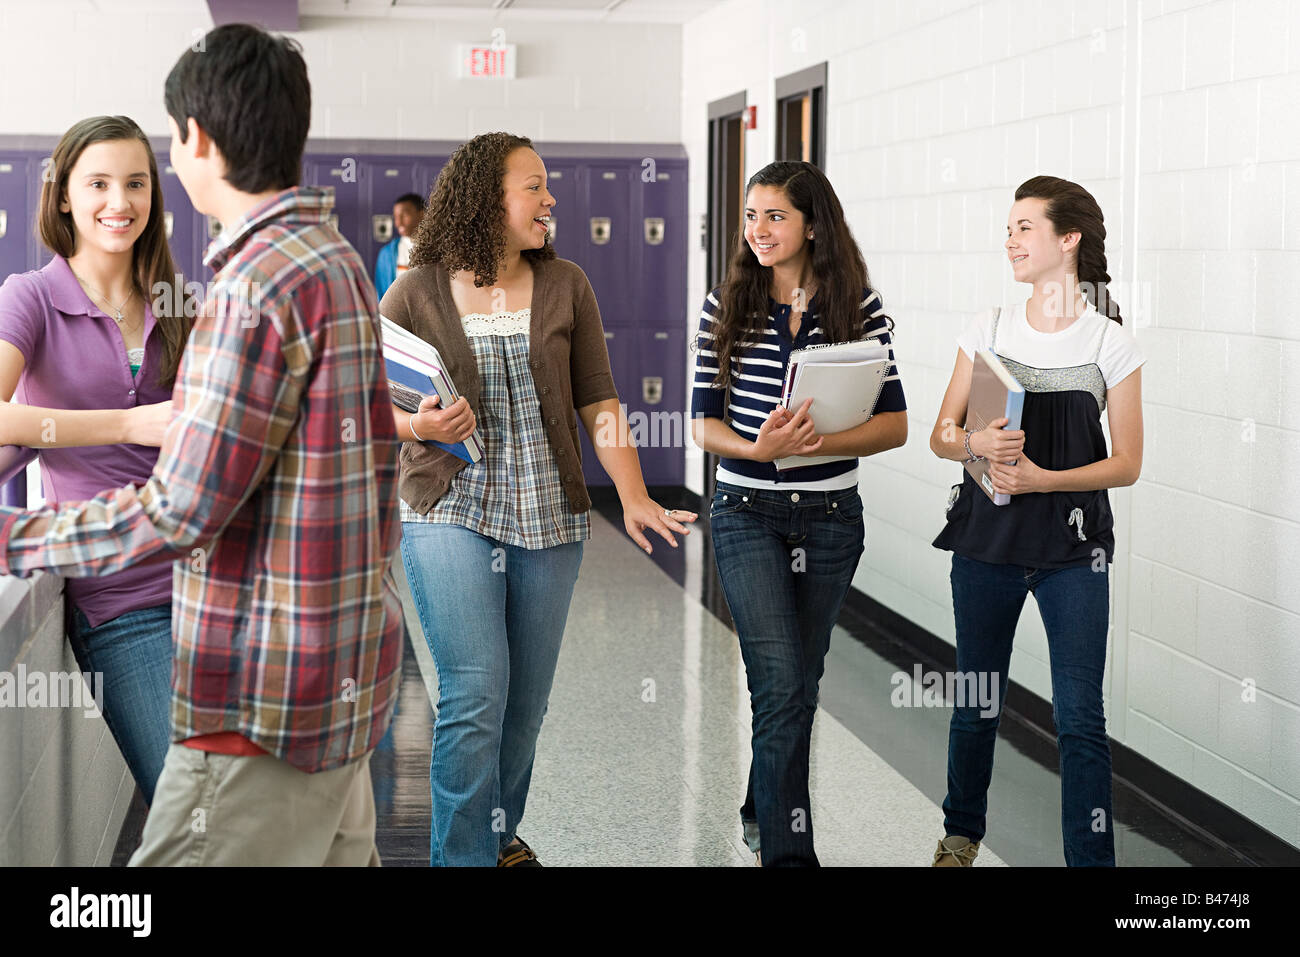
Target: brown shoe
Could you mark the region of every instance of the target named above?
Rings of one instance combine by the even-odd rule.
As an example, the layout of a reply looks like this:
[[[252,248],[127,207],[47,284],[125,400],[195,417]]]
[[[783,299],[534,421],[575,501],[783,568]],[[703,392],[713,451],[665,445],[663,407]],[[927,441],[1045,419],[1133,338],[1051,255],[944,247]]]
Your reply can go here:
[[[978,852],[980,842],[972,842],[964,836],[950,835],[939,841],[932,865],[936,867],[971,867]]]

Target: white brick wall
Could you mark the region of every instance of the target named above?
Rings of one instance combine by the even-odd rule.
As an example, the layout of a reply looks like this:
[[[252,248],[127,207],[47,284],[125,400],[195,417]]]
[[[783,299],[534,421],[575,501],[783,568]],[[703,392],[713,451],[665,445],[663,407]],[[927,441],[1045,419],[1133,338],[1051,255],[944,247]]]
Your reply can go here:
[[[959,466],[934,459],[926,444],[955,357],[954,337],[975,310],[1029,293],[1010,282],[1000,252],[1003,221],[1017,183],[1042,171],[1077,179],[1095,193],[1107,217],[1110,272],[1131,295],[1120,304],[1149,359],[1143,373],[1146,441],[1143,477],[1135,488],[1111,492],[1118,526],[1107,697],[1110,731],[1119,739],[1292,843],[1300,844],[1300,440],[1289,412],[1300,403],[1300,79],[1300,4],[1271,0],[1083,0],[1046,4],[1031,0],[883,0],[793,5],[779,0],[735,0],[685,25],[681,137],[692,159],[692,214],[706,209],[706,104],[742,89],[758,108],[758,129],[745,135],[747,175],[773,158],[773,78],[824,61],[828,63],[828,174],[836,185],[887,307],[899,323],[897,352],[912,415],[909,445],[863,463],[862,485],[891,504],[870,509],[868,545],[855,585],[950,642],[953,633],[947,554],[930,547]],[[1011,677],[1050,697],[1045,636],[1032,601],[1021,620]],[[691,300],[703,298],[703,256],[694,255],[689,275]],[[699,488],[699,459],[688,464],[688,479]],[[1241,701],[1246,680],[1254,683],[1255,701]]]
[[[680,129],[680,26],[665,24],[614,24],[496,20],[490,13],[478,20],[304,18],[295,37],[302,43],[313,88],[312,137],[462,140],[481,132],[504,129],[544,141],[677,142]],[[148,10],[126,11],[127,4],[104,5],[104,13],[88,0],[44,0],[40,3],[0,4],[0,53],[8,77],[30,78],[30,82],[0,84],[0,134],[59,134],[79,118],[104,113],[130,115],[151,135],[169,132],[163,104],[163,81],[180,54],[213,26],[203,0],[135,0]],[[517,79],[510,81],[458,79],[455,68],[457,44],[489,41],[503,21],[506,42],[518,44]]]

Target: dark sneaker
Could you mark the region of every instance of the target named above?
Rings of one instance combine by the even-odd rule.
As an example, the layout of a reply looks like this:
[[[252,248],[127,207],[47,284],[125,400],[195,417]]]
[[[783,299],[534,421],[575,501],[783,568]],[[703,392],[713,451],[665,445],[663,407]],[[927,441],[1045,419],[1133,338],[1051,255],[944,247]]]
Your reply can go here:
[[[512,843],[500,851],[497,864],[498,867],[542,867],[532,849],[520,838],[516,836]]]

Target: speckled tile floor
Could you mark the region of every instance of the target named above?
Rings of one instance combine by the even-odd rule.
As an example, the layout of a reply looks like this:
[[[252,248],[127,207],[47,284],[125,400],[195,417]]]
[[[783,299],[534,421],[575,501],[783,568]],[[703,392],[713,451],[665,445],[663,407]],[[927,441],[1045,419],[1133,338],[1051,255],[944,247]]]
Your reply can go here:
[[[734,633],[636,548],[621,530],[593,512],[593,537],[586,547],[545,723],[540,734],[529,800],[520,831],[547,865],[673,865],[750,866],[754,860],[742,841],[738,816],[748,770],[750,709],[739,649]],[[811,776],[812,812],[819,858],[826,865],[928,865],[942,815],[936,805],[829,713],[820,707],[814,725]],[[427,861],[427,767],[429,730],[415,726],[421,708],[410,699],[437,684],[428,647],[413,641],[414,658],[423,684],[409,670],[393,738],[402,740],[401,755],[406,756],[412,736],[423,746],[424,828],[389,824],[376,774],[381,854],[386,864],[416,863],[422,849]],[[407,622],[412,637],[422,634],[408,595]],[[984,846],[980,865],[1002,865],[994,850]],[[399,838],[420,837],[424,846],[406,846]],[[699,535],[688,546],[699,553]]]
[[[741,839],[738,815],[748,768],[750,711],[739,647],[721,598],[704,527],[674,551],[661,542],[648,558],[624,535],[617,508],[606,503],[596,508],[537,754],[529,800],[520,831],[546,865],[659,865],[750,866],[754,860]],[[911,669],[910,657],[872,638],[871,627],[846,608],[832,638],[813,735],[811,786],[816,846],[822,864],[926,866],[941,830],[949,711],[942,708],[899,709],[889,705],[891,676]],[[438,678],[397,562],[409,633],[399,702],[392,726],[372,758],[379,850],[385,866],[424,866],[428,863],[430,803],[428,768]],[[1061,866],[1059,779],[1054,742],[1019,720],[1001,723],[986,837],[976,866]],[[1239,865],[1250,862],[1191,822],[1170,814],[1119,777],[1113,786],[1117,858],[1121,866]],[[138,791],[114,852],[114,865],[124,864],[139,840],[145,810]]]

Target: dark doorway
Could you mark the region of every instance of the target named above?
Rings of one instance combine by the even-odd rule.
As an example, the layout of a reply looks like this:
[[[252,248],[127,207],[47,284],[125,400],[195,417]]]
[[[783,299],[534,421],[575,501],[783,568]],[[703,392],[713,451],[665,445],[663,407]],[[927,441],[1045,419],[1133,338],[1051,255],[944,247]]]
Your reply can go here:
[[[826,63],[823,63],[775,80],[776,115],[776,134],[775,155],[777,160],[806,161],[824,170],[825,154]]]
[[[742,92],[709,105],[708,227],[707,232],[708,256],[706,280],[710,289],[720,283],[737,238],[742,220],[744,175],[744,132],[743,113],[746,106],[746,94]]]

